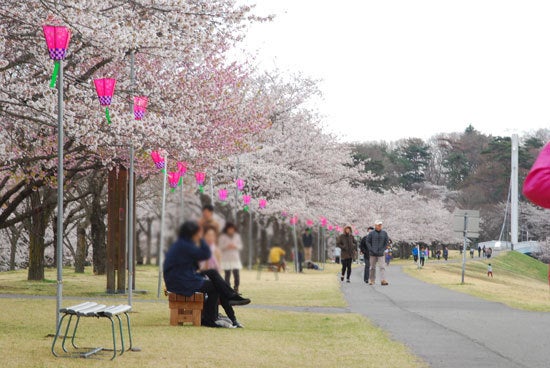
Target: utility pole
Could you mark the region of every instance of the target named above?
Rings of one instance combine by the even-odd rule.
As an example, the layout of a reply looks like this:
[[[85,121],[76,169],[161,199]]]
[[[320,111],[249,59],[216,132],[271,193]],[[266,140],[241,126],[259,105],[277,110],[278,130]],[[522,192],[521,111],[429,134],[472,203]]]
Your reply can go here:
[[[518,242],[518,199],[518,158],[519,154],[518,135],[514,133],[511,138],[511,206],[511,248],[513,251]]]
[[[464,284],[465,273],[466,257],[467,236],[468,224],[468,214],[469,213],[465,212],[464,217],[463,238],[462,266],[461,283],[462,284]]]

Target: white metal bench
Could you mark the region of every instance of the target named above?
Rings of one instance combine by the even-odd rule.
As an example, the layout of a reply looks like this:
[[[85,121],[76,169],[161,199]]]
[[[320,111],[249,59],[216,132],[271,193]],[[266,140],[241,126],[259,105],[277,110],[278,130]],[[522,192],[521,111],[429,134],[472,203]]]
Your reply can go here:
[[[57,357],[76,357],[87,358],[103,350],[107,351],[111,350],[102,347],[88,348],[81,348],[77,346],[75,340],[81,316],[86,317],[107,318],[111,323],[112,341],[113,345],[112,349],[113,353],[111,360],[117,356],[116,330],[115,325],[115,317],[118,322],[119,333],[121,342],[120,351],[121,356],[125,350],[125,344],[122,319],[121,315],[126,316],[127,332],[129,340],[129,346],[127,350],[132,349],[132,336],[131,332],[130,319],[128,314],[131,310],[131,306],[127,305],[109,306],[92,302],[86,302],[80,304],[61,309],[59,313],[63,314],[60,320],[51,348],[53,355]],[[55,348],[62,329],[63,322],[67,316],[69,316],[61,344],[62,352],[56,352]],[[75,323],[71,339],[71,344],[73,349],[69,350],[66,345],[66,343],[73,317],[77,317]]]

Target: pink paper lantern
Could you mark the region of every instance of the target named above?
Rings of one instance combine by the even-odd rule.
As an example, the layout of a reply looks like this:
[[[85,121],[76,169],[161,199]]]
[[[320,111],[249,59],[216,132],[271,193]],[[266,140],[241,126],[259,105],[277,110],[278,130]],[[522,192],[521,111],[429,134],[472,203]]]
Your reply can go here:
[[[328,231],[333,231],[334,229],[335,228],[331,225],[328,225],[327,228]]]
[[[286,211],[282,211],[281,214],[282,217],[285,218],[289,215],[288,214]]]
[[[259,207],[260,209],[264,209],[267,205],[267,200],[262,198],[263,199],[259,199],[259,203],[258,201]]]
[[[173,192],[177,187],[179,182],[180,176],[179,172],[169,172],[168,175],[168,179],[169,185],[172,189]]]
[[[245,181],[242,179],[237,179],[236,182],[237,187],[238,191],[242,192],[245,186]]]
[[[196,182],[197,183],[199,187],[199,191],[201,194],[204,193],[204,184],[206,176],[206,173],[202,172],[195,172],[195,176]]]
[[[148,102],[148,97],[146,96],[137,96],[135,97],[134,98],[134,112],[135,120],[142,120],[145,114]]]
[[[309,228],[313,227],[314,223],[314,221],[312,220],[307,220],[306,222],[306,226]]]
[[[151,156],[154,162],[155,166],[159,169],[164,169],[165,167],[165,161],[164,157],[162,157],[159,151],[152,151],[151,154]]]
[[[181,176],[185,175],[185,174],[187,170],[187,166],[185,162],[177,162],[177,170],[180,175]]]
[[[116,82],[116,79],[108,78],[103,78],[101,79],[95,79],[94,82],[95,87],[99,100],[101,106],[106,108],[105,109],[106,118],[109,124],[111,123],[110,113],[108,108],[111,104],[115,86]]]
[[[59,26],[43,25],[43,31],[49,52],[50,58],[55,61],[64,60],[66,56],[67,51],[71,36],[71,33],[69,29],[63,26]]]
[[[290,223],[290,225],[295,226],[298,222],[298,217],[296,216],[292,216],[294,217],[291,217],[289,221]]]
[[[43,25],[43,31],[50,57],[54,62],[54,69],[50,81],[50,88],[55,88],[56,82],[60,67],[60,61],[65,59],[72,32],[68,28],[61,26]]]
[[[321,226],[325,228],[327,227],[328,221],[325,217],[321,217],[320,222],[321,222]]]
[[[249,211],[249,207],[251,200],[251,196],[249,195],[243,195],[242,198],[244,205],[244,211],[247,212]]]
[[[225,189],[219,189],[218,192],[218,196],[221,202],[226,202],[228,195],[228,191]]]

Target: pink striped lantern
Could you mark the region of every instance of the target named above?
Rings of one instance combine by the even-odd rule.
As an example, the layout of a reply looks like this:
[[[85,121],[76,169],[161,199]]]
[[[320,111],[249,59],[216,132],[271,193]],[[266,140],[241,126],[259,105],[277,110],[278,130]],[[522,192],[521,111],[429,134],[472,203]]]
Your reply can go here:
[[[135,120],[142,120],[145,114],[148,102],[148,97],[146,96],[137,96],[135,97],[134,98],[134,112]]]
[[[251,196],[249,195],[243,195],[242,198],[244,205],[244,211],[247,212],[249,211],[249,207],[251,200]]]
[[[206,177],[206,173],[202,172],[195,172],[195,176],[196,182],[199,187],[199,191],[202,195],[204,192],[204,184]]]
[[[177,162],[177,172],[180,174],[178,186],[183,184],[183,177],[185,174],[187,170],[187,164],[184,162]]]
[[[314,224],[314,221],[313,220],[309,220],[309,218],[306,222],[306,227],[308,228],[312,228]]]
[[[328,224],[328,220],[324,217],[321,217],[320,220],[321,226],[324,228],[326,228]]]
[[[152,151],[151,154],[151,156],[157,169],[162,169],[164,170],[166,165],[164,157],[161,155],[159,151]]]
[[[105,113],[108,124],[111,124],[111,120],[109,111],[109,107],[111,104],[115,86],[116,82],[116,79],[108,78],[103,78],[99,79],[95,79],[94,83],[96,91],[100,104],[100,106],[105,107]]]
[[[225,205],[227,200],[228,194],[228,193],[227,189],[219,189],[218,192],[218,196],[220,201]]]
[[[174,192],[178,185],[180,178],[180,173],[176,171],[177,172],[169,172],[168,175],[168,180],[170,188],[171,188],[172,192]]]
[[[295,215],[291,217],[289,221],[290,225],[294,227],[298,222],[298,217]]]
[[[239,192],[242,192],[244,189],[245,185],[245,181],[242,179],[237,179],[236,182],[237,188]]]
[[[265,209],[267,205],[267,200],[263,198],[258,200],[258,205],[260,209]]]
[[[55,88],[57,78],[60,66],[60,61],[65,59],[67,52],[71,36],[71,32],[68,28],[61,26],[43,25],[43,31],[50,57],[54,62],[54,68],[50,82],[50,88]]]

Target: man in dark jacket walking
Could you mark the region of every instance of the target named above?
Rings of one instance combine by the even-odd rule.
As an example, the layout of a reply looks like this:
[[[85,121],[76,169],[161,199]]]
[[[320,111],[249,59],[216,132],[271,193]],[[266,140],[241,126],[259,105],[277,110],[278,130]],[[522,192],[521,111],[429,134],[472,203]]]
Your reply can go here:
[[[389,242],[388,234],[382,229],[382,221],[375,221],[375,229],[368,234],[366,242],[370,258],[370,267],[369,284],[374,285],[376,277],[376,265],[378,262],[381,284],[384,286],[389,284],[385,278],[384,252]]]
[[[367,232],[367,236],[363,237],[360,243],[360,250],[363,255],[365,265],[364,266],[364,281],[365,283],[369,283],[370,266],[370,257],[367,245],[367,237],[369,233],[375,229],[371,226],[369,226]]]
[[[351,226],[346,226],[344,229],[344,233],[338,238],[337,245],[341,250],[341,260],[342,264],[341,281],[344,281],[344,276],[348,276],[346,278],[349,284],[350,280],[352,260],[356,255],[356,241],[353,235]]]

